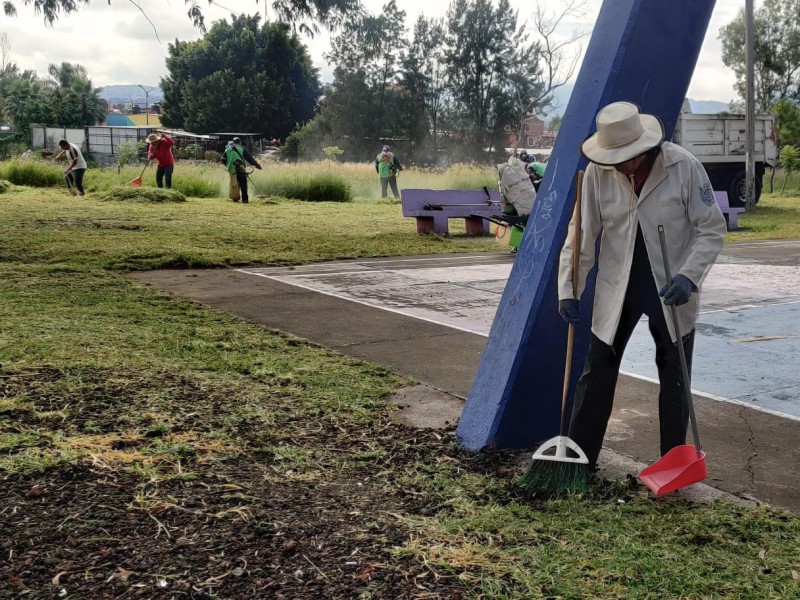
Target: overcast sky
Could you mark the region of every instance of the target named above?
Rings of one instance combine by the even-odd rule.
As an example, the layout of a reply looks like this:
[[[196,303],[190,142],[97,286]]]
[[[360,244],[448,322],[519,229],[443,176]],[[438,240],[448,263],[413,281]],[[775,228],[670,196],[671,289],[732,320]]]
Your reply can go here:
[[[202,36],[190,23],[183,0],[138,0],[156,30],[130,0],[112,0],[110,7],[105,0],[93,0],[89,6],[82,6],[79,13],[59,19],[52,29],[44,26],[41,16],[36,16],[32,8],[16,0],[18,15],[15,19],[0,15],[0,34],[6,33],[10,46],[10,60],[23,68],[33,69],[46,77],[48,64],[64,62],[77,63],[86,67],[94,85],[98,87],[115,84],[140,84],[147,87],[159,85],[160,78],[166,75],[165,59],[169,43],[176,39],[193,40]],[[735,98],[733,73],[722,64],[718,33],[720,28],[730,22],[744,5],[744,0],[717,0],[716,5],[688,95],[695,100],[712,100],[727,102]],[[264,12],[264,2],[253,0],[223,0],[210,6],[201,0],[207,23],[231,16],[231,11]],[[407,24],[409,29],[421,12],[428,17],[443,17],[450,2],[443,0],[397,0],[397,4],[407,12]],[[322,56],[329,48],[329,35],[324,30],[313,39],[306,38],[310,53],[324,80],[331,80],[331,70]],[[601,4],[601,0],[588,0],[584,27],[591,27]],[[526,18],[534,0],[510,0],[512,6],[519,11],[520,19]],[[386,0],[361,0],[371,12],[378,12]],[[549,6],[559,6],[558,0],[547,0]]]

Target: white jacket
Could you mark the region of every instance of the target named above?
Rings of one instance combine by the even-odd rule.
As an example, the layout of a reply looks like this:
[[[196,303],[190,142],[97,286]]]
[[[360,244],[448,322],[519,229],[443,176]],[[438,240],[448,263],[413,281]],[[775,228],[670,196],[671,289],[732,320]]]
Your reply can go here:
[[[637,199],[629,179],[612,167],[589,164],[583,180],[581,203],[581,237],[577,295],[572,294],[572,251],[574,232],[572,222],[560,257],[558,289],[559,300],[580,297],[585,289],[586,279],[595,261],[596,237],[601,235],[592,323],[592,332],[606,344],[612,345],[618,327],[630,273],[638,223],[641,227],[657,290],[667,285],[658,232],[658,225],[664,226],[672,277],[680,273],[685,276],[698,288],[686,304],[677,307],[683,335],[694,329],[698,309],[700,286],[721,250],[726,230],[725,220],[714,198],[711,185],[702,164],[686,150],[670,142],[665,142]],[[664,315],[674,342],[676,339],[668,306],[664,306]]]

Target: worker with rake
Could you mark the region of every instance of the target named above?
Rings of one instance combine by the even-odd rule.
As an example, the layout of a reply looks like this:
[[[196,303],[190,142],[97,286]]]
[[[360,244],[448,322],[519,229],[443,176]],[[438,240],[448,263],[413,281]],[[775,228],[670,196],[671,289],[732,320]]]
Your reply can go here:
[[[147,162],[145,167],[153,160],[157,161],[156,179],[157,187],[171,189],[172,185],[172,177],[174,169],[175,161],[172,150],[175,141],[169,136],[162,133],[156,132],[147,136],[146,141],[149,145],[147,155]]]
[[[642,315],[646,315],[655,346],[655,357],[660,385],[659,403],[660,449],[662,456],[674,447],[686,444],[688,414],[681,384],[682,374],[674,325],[668,321],[672,304],[676,306],[685,353],[690,370],[701,283],[722,249],[726,226],[706,173],[699,160],[678,145],[664,141],[664,126],[656,116],[640,113],[636,105],[626,102],[614,102],[601,109],[596,116],[597,131],[582,143],[581,152],[590,162],[583,177],[580,211],[579,257],[572,263],[573,244],[576,235],[571,224],[561,255],[559,273],[559,312],[567,323],[576,323],[580,316],[580,298],[595,260],[596,239],[601,236],[592,318],[592,333],[584,368],[576,389],[568,436],[587,454],[589,471],[594,471],[612,409],[616,384],[625,347]],[[667,256],[663,257],[657,228],[663,226]],[[663,258],[672,266],[673,277],[667,282]],[[577,264],[576,291],[572,286],[573,264]]]
[[[249,203],[248,188],[248,175],[246,169],[246,163],[250,164],[256,169],[261,170],[261,166],[252,156],[241,143],[240,137],[234,137],[227,145],[221,159],[225,164],[230,176],[229,193],[229,198],[235,202],[238,202],[241,196],[242,203]]]

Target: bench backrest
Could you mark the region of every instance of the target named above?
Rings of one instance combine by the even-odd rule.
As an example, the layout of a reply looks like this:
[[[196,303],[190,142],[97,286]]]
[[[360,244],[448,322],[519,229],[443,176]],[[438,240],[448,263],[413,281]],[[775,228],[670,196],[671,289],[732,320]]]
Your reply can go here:
[[[714,191],[714,196],[717,203],[720,208],[723,212],[728,209],[730,209],[728,195],[728,191]]]

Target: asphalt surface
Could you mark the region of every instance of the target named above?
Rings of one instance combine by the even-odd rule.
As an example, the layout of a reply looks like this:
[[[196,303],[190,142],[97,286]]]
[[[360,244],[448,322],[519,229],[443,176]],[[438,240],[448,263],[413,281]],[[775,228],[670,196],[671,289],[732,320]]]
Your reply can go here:
[[[272,329],[286,332],[350,356],[389,366],[395,373],[416,378],[423,385],[414,392],[431,415],[445,415],[443,422],[452,422],[469,390],[487,339],[484,328],[491,319],[513,257],[504,253],[342,261],[292,268],[233,270],[168,270],[133,274],[134,279]],[[696,411],[708,457],[709,485],[740,497],[800,511],[800,420],[791,413],[800,402],[797,384],[798,355],[794,353],[792,312],[800,306],[800,291],[792,287],[800,264],[800,241],[728,244],[719,262],[718,286],[741,280],[753,290],[748,294],[739,284],[700,317],[711,323],[702,333],[711,340],[708,345],[720,360],[715,372],[729,375],[708,377],[707,390],[694,381]],[[620,378],[605,444],[607,455],[630,459],[630,465],[648,464],[658,459],[657,385],[633,363]],[[738,377],[742,382],[757,381],[737,398],[715,392],[729,380]],[[719,354],[750,345],[746,365]],[[407,278],[413,276],[424,281],[422,301],[411,293]],[[741,325],[720,326],[713,320],[739,314]],[[765,292],[757,277],[766,278],[777,292]],[[784,335],[775,335],[770,326],[781,323]],[[729,339],[713,351],[715,336]],[[700,372],[700,358],[696,358],[695,373]],[[501,274],[487,277],[487,271]]]

